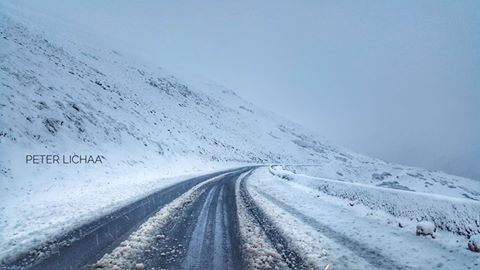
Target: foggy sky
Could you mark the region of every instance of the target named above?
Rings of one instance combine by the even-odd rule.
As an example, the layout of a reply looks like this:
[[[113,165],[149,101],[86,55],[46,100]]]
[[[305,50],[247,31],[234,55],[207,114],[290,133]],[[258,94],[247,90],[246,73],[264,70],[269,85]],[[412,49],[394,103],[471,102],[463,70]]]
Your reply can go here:
[[[95,32],[114,48],[179,73],[194,74],[216,81],[234,90],[246,99],[299,123],[337,144],[365,154],[393,162],[439,170],[480,180],[480,1],[345,1],[154,1],[100,1],[88,0],[75,3],[59,0],[37,1],[27,3],[32,8],[60,16]]]

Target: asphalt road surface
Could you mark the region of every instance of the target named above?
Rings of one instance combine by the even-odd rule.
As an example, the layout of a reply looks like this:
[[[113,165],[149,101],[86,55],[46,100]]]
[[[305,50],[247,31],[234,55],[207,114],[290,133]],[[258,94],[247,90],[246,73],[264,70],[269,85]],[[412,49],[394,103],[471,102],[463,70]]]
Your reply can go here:
[[[158,233],[166,237],[156,242],[137,260],[142,262],[146,269],[246,269],[242,254],[236,201],[235,196],[236,181],[247,178],[254,167],[245,167],[193,178],[150,195],[110,214],[74,230],[63,236],[41,246],[10,263],[0,265],[0,269],[92,269],[97,261],[105,254],[113,250],[133,232],[160,209],[200,183],[215,178],[216,180],[206,182],[203,187],[205,189],[197,199],[181,210],[171,214],[175,216]],[[290,268],[297,269],[306,268],[298,254],[290,248],[288,243],[254,203],[246,189],[243,180],[239,193],[258,226],[264,230],[271,244],[278,252]],[[38,257],[38,251],[42,251],[43,257]]]
[[[147,269],[241,269],[240,244],[238,230],[238,225],[235,195],[235,182],[242,172],[235,172],[226,175],[220,179],[209,184],[205,191],[189,208],[182,213],[178,213],[179,217],[165,227],[160,233],[166,236],[166,240],[157,242],[154,248],[155,252],[150,253],[143,261]]]

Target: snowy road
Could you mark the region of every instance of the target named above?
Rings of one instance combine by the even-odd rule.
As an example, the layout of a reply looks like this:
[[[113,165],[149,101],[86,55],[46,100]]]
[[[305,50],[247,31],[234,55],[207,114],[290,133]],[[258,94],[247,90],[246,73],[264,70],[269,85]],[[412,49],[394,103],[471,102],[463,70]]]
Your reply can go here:
[[[240,265],[240,244],[237,232],[237,219],[234,192],[236,180],[243,171],[239,171],[226,175],[215,181],[207,184],[201,196],[182,212],[176,213],[177,217],[163,227],[159,233],[165,236],[164,240],[155,242],[150,253],[141,260],[148,269],[238,269]]]
[[[150,216],[160,208],[174,200],[187,191],[196,185],[226,172],[218,172],[193,178],[162,190],[124,207],[110,214],[83,226],[57,239],[43,245],[20,257],[15,261],[4,264],[0,264],[0,269],[78,269],[93,264],[105,254],[113,249]],[[244,172],[247,168],[238,170]]]
[[[197,177],[163,190],[78,229],[59,239],[50,243],[49,250],[41,248],[31,252],[8,265],[3,265],[0,269],[140,269],[251,269],[244,258],[250,254],[243,249],[244,243],[239,227],[239,214],[237,210],[238,199],[243,200],[246,206],[245,211],[258,228],[266,234],[265,245],[272,246],[272,252],[267,257],[276,252],[279,262],[269,262],[279,269],[293,268],[300,269],[307,268],[298,252],[289,247],[289,243],[265,216],[264,212],[255,205],[243,181],[253,170],[253,166]],[[49,256],[38,256],[39,251]],[[258,242],[262,239],[252,239]]]
[[[367,217],[341,201],[330,199],[312,188],[272,176],[266,168],[245,167],[194,178],[160,191],[76,230],[52,243],[48,249],[35,250],[11,264],[1,266],[0,269],[222,269],[326,269],[440,269],[476,269],[479,261],[475,254],[458,248],[460,244],[452,242],[448,233],[439,233],[436,239],[415,236],[413,232],[384,224],[383,217]]]
[[[268,220],[260,209],[253,204],[244,184],[237,186],[237,182],[249,177],[243,169],[222,176],[204,185],[201,195],[191,202],[180,211],[176,211],[165,225],[157,233],[157,240],[148,247],[149,251],[135,259],[148,269],[247,269],[242,256],[247,256],[242,249],[242,241],[240,232],[236,199],[235,194],[241,194],[242,200],[247,201],[247,208],[250,214],[254,216],[257,223],[268,236],[268,240],[277,250],[288,266],[295,269],[307,269],[299,255],[293,250],[288,247],[288,243]],[[235,188],[241,188],[240,193],[236,192]]]

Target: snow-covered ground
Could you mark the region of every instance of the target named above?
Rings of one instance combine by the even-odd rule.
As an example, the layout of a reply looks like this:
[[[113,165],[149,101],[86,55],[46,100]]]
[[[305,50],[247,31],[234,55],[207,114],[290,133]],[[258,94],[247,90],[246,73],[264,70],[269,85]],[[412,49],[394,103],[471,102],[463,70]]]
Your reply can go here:
[[[438,228],[463,235],[470,235],[480,233],[480,202],[474,200],[443,195],[407,190],[382,187],[360,183],[352,183],[323,178],[313,177],[301,174],[296,174],[283,170],[280,166],[270,167],[270,173],[284,179],[291,179],[296,183],[321,191],[326,194],[347,200],[351,204],[359,204],[364,205],[373,210],[382,210],[395,217],[419,220],[429,220],[435,223]]]
[[[480,200],[480,185],[479,181],[457,176],[450,175],[437,171],[399,165],[365,157],[354,153],[343,152],[333,156],[325,161],[314,166],[285,166],[286,169],[299,174],[303,174],[321,178],[334,179],[339,181],[360,183],[398,190],[403,190],[429,193],[476,200]]]
[[[322,188],[324,182],[329,180],[291,173],[287,173],[279,167],[258,169],[248,180],[249,190],[254,198],[276,223],[283,233],[291,239],[309,260],[316,261],[318,265],[324,267],[328,265],[334,269],[474,269],[480,266],[480,257],[467,249],[468,240],[466,236],[456,234],[438,227],[433,236],[416,236],[416,228],[418,221],[432,219],[429,213],[435,213],[437,220],[446,220],[454,217],[451,211],[465,206],[464,212],[457,216],[457,226],[471,228],[471,235],[479,233],[480,203],[475,201],[413,192],[384,189],[372,186],[369,193],[367,185],[363,185],[333,181],[328,189]],[[403,216],[394,215],[396,206],[406,208]],[[441,201],[451,200],[452,208],[446,209]],[[408,196],[393,196],[394,192],[411,194]],[[350,187],[351,197],[344,196]],[[338,184],[342,187],[336,191],[334,184]],[[426,206],[432,212],[424,212]],[[476,220],[464,219],[464,215]],[[376,199],[380,200],[375,204],[371,203]],[[359,188],[365,193],[360,195]],[[473,222],[467,225],[461,222]],[[378,193],[378,196],[372,196],[373,193]],[[363,198],[370,199],[364,202]],[[416,195],[419,199],[415,200]]]
[[[157,67],[130,58],[127,54],[114,51],[90,40],[86,41],[78,31],[61,32],[54,26],[66,23],[60,18],[50,17],[46,14],[34,14],[16,6],[14,1],[0,2],[0,258],[17,253],[101,215],[109,212],[137,198],[202,172],[255,163],[282,164],[314,164],[318,166],[285,167],[297,172],[349,182],[355,182],[388,188],[438,194],[470,200],[480,200],[480,185],[477,181],[435,172],[388,163],[361,155],[333,145],[298,125],[268,112],[241,98],[228,88],[210,83],[191,82]],[[99,155],[104,157],[102,164],[63,165],[59,164],[26,164],[25,156],[30,154]]]

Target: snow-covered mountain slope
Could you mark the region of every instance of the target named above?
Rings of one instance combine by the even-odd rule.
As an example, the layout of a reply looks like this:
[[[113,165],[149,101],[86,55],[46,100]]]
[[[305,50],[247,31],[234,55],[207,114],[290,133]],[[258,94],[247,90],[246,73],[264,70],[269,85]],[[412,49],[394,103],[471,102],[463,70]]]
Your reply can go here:
[[[472,180],[435,172],[388,163],[357,154],[329,144],[300,126],[269,113],[242,99],[232,91],[222,86],[188,83],[158,68],[138,62],[114,51],[73,39],[59,42],[50,38],[50,33],[40,32],[20,16],[13,18],[0,9],[0,199],[0,254],[13,253],[44,240],[92,217],[92,213],[105,213],[137,196],[141,196],[175,181],[158,180],[163,177],[248,163],[315,164],[316,175],[347,181],[370,183],[391,188],[407,189],[480,200],[480,184]],[[26,164],[26,156],[34,154],[83,155],[100,155],[104,161],[100,164]]]

